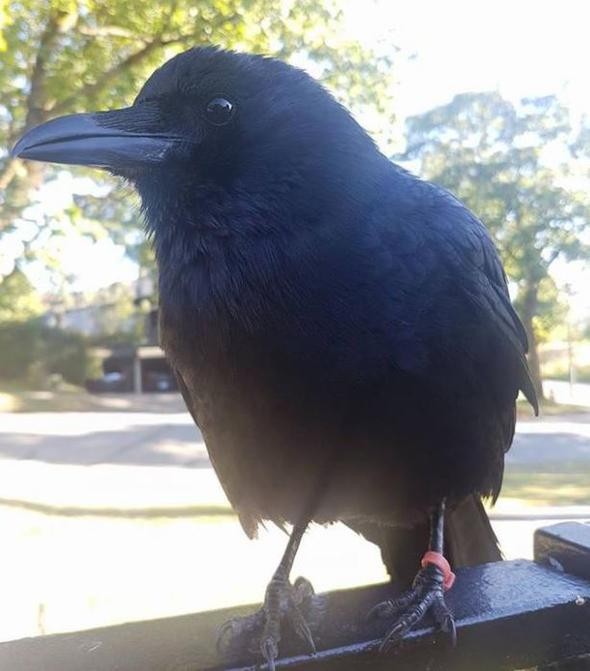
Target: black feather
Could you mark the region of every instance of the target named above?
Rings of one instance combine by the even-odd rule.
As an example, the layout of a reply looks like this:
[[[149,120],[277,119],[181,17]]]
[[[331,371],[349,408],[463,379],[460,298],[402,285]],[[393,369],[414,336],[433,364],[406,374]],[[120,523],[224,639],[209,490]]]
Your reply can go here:
[[[527,336],[510,303],[506,280],[498,255],[485,228],[470,211],[446,191],[415,177],[388,161],[349,113],[310,76],[277,60],[211,49],[194,49],[172,59],[151,76],[131,108],[94,115],[74,115],[29,132],[14,151],[30,158],[100,165],[126,177],[137,186],[158,261],[162,344],[176,372],[187,406],[199,426],[224,489],[250,536],[264,519],[281,525],[310,517],[319,522],[342,520],[372,538],[401,538],[400,552],[383,551],[399,565],[409,535],[376,531],[414,526],[419,535],[433,506],[446,498],[451,508],[449,545],[462,563],[483,559],[470,549],[477,545],[491,561],[497,558],[496,542],[478,497],[498,497],[502,480],[505,454],[514,435],[516,397],[521,389],[537,411],[537,402],[526,364]],[[212,122],[207,113],[210,101],[222,98],[231,114]]]
[[[154,237],[160,272],[162,343],[179,375],[186,403],[203,431],[211,457],[230,500],[251,530],[261,519],[295,522],[318,486],[325,490],[313,515],[319,521],[342,519],[397,524],[419,519],[442,495],[457,503],[471,494],[497,497],[501,484],[505,452],[513,439],[516,397],[520,389],[537,409],[526,365],[526,335],[510,303],[504,272],[487,230],[463,205],[444,190],[420,180],[389,162],[345,109],[307,75],[278,61],[212,50],[194,50],[177,57],[155,73],[137,99],[173,104],[178,127],[210,96],[224,93],[238,106],[235,118],[227,128],[200,128],[197,148],[177,154],[164,171],[154,169],[135,178]]]

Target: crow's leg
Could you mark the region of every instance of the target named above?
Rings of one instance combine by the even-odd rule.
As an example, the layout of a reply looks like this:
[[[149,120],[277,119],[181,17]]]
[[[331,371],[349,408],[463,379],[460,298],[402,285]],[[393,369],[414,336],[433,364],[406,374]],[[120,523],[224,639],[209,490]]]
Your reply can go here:
[[[271,671],[275,669],[275,661],[278,656],[282,625],[285,621],[298,636],[304,641],[311,652],[315,652],[315,646],[308,621],[312,619],[315,607],[313,586],[304,578],[297,578],[292,585],[289,578],[294,559],[308,523],[294,526],[285,551],[280,563],[267,587],[262,608],[251,616],[233,618],[222,625],[218,637],[218,649],[224,654],[234,656],[245,649],[254,652],[258,649],[262,654]]]
[[[442,553],[444,542],[444,522],[445,502],[444,499],[430,516],[430,536],[429,547],[421,562],[422,567],[416,576],[411,589],[396,599],[381,602],[370,611],[369,618],[396,618],[382,641],[380,649],[384,650],[402,640],[404,636],[430,612],[434,620],[436,627],[449,635],[454,646],[456,639],[456,632],[454,619],[445,602],[444,592],[452,587],[455,577]]]

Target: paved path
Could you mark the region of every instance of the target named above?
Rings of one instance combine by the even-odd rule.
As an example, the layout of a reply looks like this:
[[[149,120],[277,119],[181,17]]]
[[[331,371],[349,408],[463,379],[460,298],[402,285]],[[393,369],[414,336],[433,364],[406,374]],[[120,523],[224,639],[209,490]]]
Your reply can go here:
[[[517,431],[513,445],[507,456],[507,464],[533,464],[555,462],[561,463],[573,461],[583,463],[590,468],[590,415],[570,416],[562,418],[555,417],[541,421],[534,421],[520,422],[517,427]]]
[[[200,433],[187,413],[124,413],[20,413],[0,415],[0,459],[34,460],[53,464],[85,465],[110,464],[148,466],[179,466],[193,468],[211,468]],[[519,422],[513,448],[508,455],[508,462],[519,463],[543,461],[581,459],[590,461],[590,413]]]
[[[552,380],[547,380],[543,383],[545,395],[558,403],[576,405],[590,408],[590,384],[579,383],[571,385],[569,382]]]
[[[0,503],[39,504],[54,508],[83,509],[121,509],[125,511],[160,508],[210,511],[211,508],[229,508],[227,501],[213,472],[201,435],[187,413],[99,413],[44,413],[3,415],[0,421]]]
[[[194,508],[227,508],[227,502],[214,474],[201,436],[187,412],[168,412],[161,413],[121,412],[5,414],[0,418],[0,460],[3,476],[0,480],[0,501],[19,501],[77,508],[92,507],[133,509],[167,507]],[[519,423],[514,445],[507,458],[508,468],[538,467],[541,463],[550,469],[567,464],[590,472],[590,413]]]
[[[73,413],[16,413],[2,415],[0,422],[0,458],[32,459],[50,463],[92,465],[104,463],[132,465],[166,465],[187,466],[197,468],[210,466],[201,436],[187,412],[169,413],[132,412],[128,413],[91,412]]]

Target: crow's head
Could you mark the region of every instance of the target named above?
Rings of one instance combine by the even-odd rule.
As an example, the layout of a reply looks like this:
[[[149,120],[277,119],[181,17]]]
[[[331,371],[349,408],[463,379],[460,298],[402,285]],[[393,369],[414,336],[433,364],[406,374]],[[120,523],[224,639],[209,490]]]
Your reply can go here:
[[[135,183],[144,200],[157,197],[170,201],[172,195],[193,194],[210,186],[217,188],[240,188],[257,195],[271,188],[275,199],[287,197],[286,192],[304,185],[333,183],[335,189],[355,182],[350,175],[367,166],[366,158],[377,155],[373,142],[340,104],[312,78],[302,71],[275,59],[208,48],[196,48],[174,57],[152,74],[131,106],[123,109],[65,116],[48,122],[26,133],[13,148],[13,155],[35,160],[102,167]]]

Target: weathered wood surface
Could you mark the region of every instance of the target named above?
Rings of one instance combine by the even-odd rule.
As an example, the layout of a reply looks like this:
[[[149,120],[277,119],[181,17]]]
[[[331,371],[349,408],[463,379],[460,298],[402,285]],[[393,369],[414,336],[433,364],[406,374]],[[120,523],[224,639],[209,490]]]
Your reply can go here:
[[[527,668],[590,653],[590,580],[557,569],[573,553],[578,557],[573,566],[590,571],[590,529],[569,523],[542,535],[539,558],[553,566],[523,560],[495,563],[459,571],[456,584],[447,597],[457,618],[458,646],[452,650],[443,638],[423,629],[414,632],[405,643],[394,652],[383,654],[377,652],[377,644],[386,627],[385,623],[366,623],[364,616],[369,608],[391,592],[388,585],[371,586],[324,595],[324,619],[315,634],[319,652],[313,657],[297,654],[298,645],[286,638],[282,650],[284,656],[277,664],[277,669],[394,669],[398,671],[495,671]],[[223,662],[216,655],[215,644],[217,629],[228,617],[253,611],[253,606],[129,624],[68,634],[41,637],[0,644],[0,670],[5,671],[194,671],[253,668],[253,658]]]

